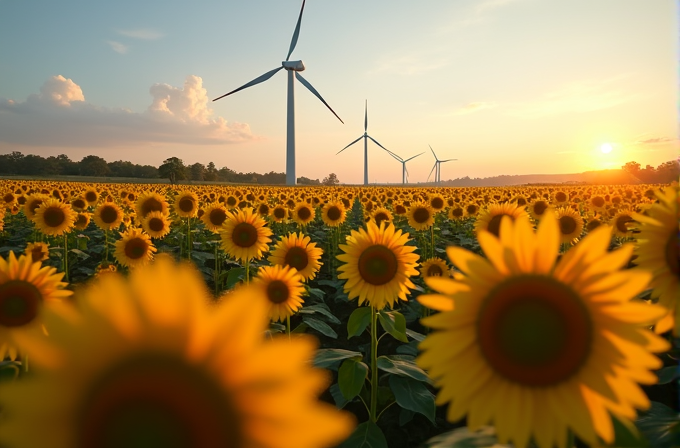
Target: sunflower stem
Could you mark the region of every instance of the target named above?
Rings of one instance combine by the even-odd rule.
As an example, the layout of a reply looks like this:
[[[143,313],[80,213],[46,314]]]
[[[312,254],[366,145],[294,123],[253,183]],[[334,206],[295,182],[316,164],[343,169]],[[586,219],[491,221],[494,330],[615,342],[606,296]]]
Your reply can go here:
[[[434,224],[430,227],[431,231],[431,258],[434,258],[435,256],[435,243],[434,228]]]
[[[249,285],[249,270],[250,264],[249,259],[246,259],[245,264],[245,281],[246,285]]]
[[[187,217],[187,252],[189,261],[191,261],[191,247],[192,243],[191,238],[191,234],[190,217]]]
[[[377,328],[377,312],[375,307],[371,305],[371,388],[370,419],[373,423],[377,422],[377,403],[378,383],[377,360],[377,356],[378,340],[376,336]]]

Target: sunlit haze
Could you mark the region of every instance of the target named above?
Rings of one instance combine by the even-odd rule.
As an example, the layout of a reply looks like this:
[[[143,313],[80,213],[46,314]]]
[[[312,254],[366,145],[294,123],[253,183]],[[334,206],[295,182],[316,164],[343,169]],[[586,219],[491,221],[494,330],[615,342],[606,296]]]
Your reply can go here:
[[[677,87],[678,17],[676,2],[669,0],[471,0],[414,2],[403,0],[307,0],[299,40],[290,60],[304,60],[304,76],[344,121],[344,125],[300,83],[295,85],[297,176],[321,179],[333,171],[343,183],[363,183],[363,141],[335,154],[364,133],[364,102],[368,99],[368,134],[403,159],[428,151],[408,163],[410,182],[424,182],[435,161],[427,145],[431,145],[440,159],[459,159],[441,165],[441,179],[518,174],[553,174],[621,167],[627,160],[655,166],[678,157]],[[124,160],[157,166],[173,155],[189,164],[210,162],[242,172],[285,172],[286,118],[286,72],[282,70],[267,81],[217,101],[210,101],[279,66],[286,57],[302,0],[196,1],[0,1],[0,153],[18,151],[46,156],[64,153],[75,161],[93,153],[109,161]],[[369,182],[401,182],[402,165],[369,140]]]

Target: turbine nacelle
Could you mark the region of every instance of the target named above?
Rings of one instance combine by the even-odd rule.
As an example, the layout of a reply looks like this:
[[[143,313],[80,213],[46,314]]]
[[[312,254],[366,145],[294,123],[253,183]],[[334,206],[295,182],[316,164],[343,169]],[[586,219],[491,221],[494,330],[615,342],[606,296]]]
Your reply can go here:
[[[305,68],[304,64],[302,60],[297,60],[299,61],[282,61],[282,67],[287,70],[292,71],[300,72],[305,70]]]

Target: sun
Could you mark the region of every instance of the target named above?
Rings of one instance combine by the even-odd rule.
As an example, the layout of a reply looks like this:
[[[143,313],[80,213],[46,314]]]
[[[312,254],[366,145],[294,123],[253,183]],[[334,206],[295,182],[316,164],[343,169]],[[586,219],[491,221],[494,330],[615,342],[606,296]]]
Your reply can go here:
[[[601,152],[605,154],[606,154],[610,153],[613,149],[613,145],[610,143],[603,143],[600,147]]]

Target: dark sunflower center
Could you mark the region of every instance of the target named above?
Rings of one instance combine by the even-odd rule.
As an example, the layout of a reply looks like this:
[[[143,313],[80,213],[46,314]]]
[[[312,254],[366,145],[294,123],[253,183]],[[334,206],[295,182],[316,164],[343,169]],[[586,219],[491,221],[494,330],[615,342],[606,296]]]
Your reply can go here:
[[[336,206],[332,206],[328,209],[327,214],[328,218],[332,221],[335,221],[341,218],[341,213],[340,209]]]
[[[131,259],[135,260],[141,258],[146,255],[149,246],[148,245],[147,241],[141,238],[133,238],[126,243],[124,250],[126,256]]]
[[[558,202],[565,202],[567,199],[567,195],[563,192],[560,192],[556,193],[555,197]]]
[[[285,217],[285,213],[286,213],[285,209],[278,207],[280,208],[275,208],[273,212],[275,218],[278,219],[282,219]]]
[[[599,208],[604,207],[605,203],[605,200],[601,196],[597,196],[593,198],[591,202],[594,206]]]
[[[119,218],[119,214],[115,207],[106,205],[102,209],[100,215],[102,221],[106,224],[111,224],[115,222]]]
[[[467,213],[472,215],[473,213],[474,215],[477,211],[477,207],[478,206],[470,204],[472,205],[468,205],[466,208]]]
[[[3,201],[6,203],[10,203],[14,202],[14,196],[12,193],[8,193],[3,196]]]
[[[454,208],[451,213],[453,217],[459,218],[463,216],[463,210],[459,207]]]
[[[85,200],[90,203],[93,203],[97,201],[98,197],[96,192],[88,191],[90,192],[86,192],[85,196]]]
[[[537,201],[536,203],[535,201],[533,208],[534,212],[537,216],[541,216],[546,210],[548,208],[548,204],[544,201]]]
[[[413,216],[414,221],[420,224],[427,222],[430,218],[430,214],[429,210],[423,207],[419,208],[418,208],[414,211]]]
[[[296,270],[301,271],[307,267],[309,261],[307,252],[304,248],[297,246],[290,248],[287,252],[284,259],[285,263],[290,266],[295,268]]]
[[[290,292],[288,286],[283,281],[279,280],[273,280],[268,284],[267,289],[267,296],[269,300],[273,303],[278,304],[286,302],[290,296]]]
[[[32,201],[29,207],[32,213],[36,213],[35,212],[42,204],[42,199],[37,199],[33,201]]]
[[[269,213],[269,206],[265,204],[261,204],[258,209],[258,213],[263,216],[267,216]]]
[[[488,231],[497,237],[499,236],[501,222],[503,217],[508,216],[512,220],[514,220],[512,216],[504,213],[493,216],[489,222],[486,230]]]
[[[434,264],[430,266],[429,266],[427,270],[427,276],[441,276],[443,275],[443,271],[439,265]]]
[[[257,242],[258,238],[258,233],[256,228],[251,224],[244,222],[236,225],[232,233],[232,237],[234,244],[240,247],[247,248],[253,246]]]
[[[243,439],[240,418],[232,402],[221,386],[199,368],[180,359],[149,355],[130,359],[108,370],[103,377],[91,385],[85,399],[80,403],[77,416],[76,448],[145,448],[149,447],[176,448],[190,447],[208,448],[217,446],[231,448],[243,447]]]
[[[302,220],[308,220],[311,216],[311,210],[307,207],[301,207],[297,212],[298,217]]]
[[[44,211],[43,217],[45,224],[49,227],[58,227],[65,222],[66,216],[63,210],[59,207],[49,207]]]
[[[150,230],[154,231],[155,232],[159,232],[163,230],[164,228],[164,223],[162,219],[160,218],[155,217],[150,219],[148,225]]]
[[[633,221],[631,217],[628,215],[620,215],[616,220],[615,224],[620,233],[625,233],[629,232],[629,230],[626,224]]]
[[[563,216],[559,218],[559,226],[561,234],[566,235],[570,235],[576,230],[577,224],[574,218],[570,216]]]
[[[382,285],[387,283],[394,279],[398,269],[398,263],[397,258],[393,251],[382,245],[374,245],[365,249],[360,256],[358,264],[358,271],[364,281],[373,285]]]
[[[517,201],[516,201],[519,206],[525,206],[527,202],[525,198],[521,197],[517,198]]]
[[[195,208],[195,204],[194,200],[190,197],[185,197],[181,199],[180,200],[178,204],[178,205],[181,211],[187,213],[191,212]]]
[[[72,207],[76,208],[81,210],[86,208],[86,202],[82,199],[77,199],[72,202]]]
[[[162,212],[162,203],[154,197],[152,197],[145,200],[142,205],[141,210],[144,217],[153,211],[157,211]]]
[[[589,232],[600,226],[602,224],[600,220],[596,219],[593,219],[589,221],[586,226],[586,230]]]
[[[35,246],[31,251],[31,256],[34,261],[42,260],[44,255],[43,247],[39,246]]]
[[[227,217],[226,213],[224,210],[217,208],[219,209],[213,209],[210,213],[209,218],[211,223],[215,226],[221,226],[226,219]]]
[[[378,212],[374,217],[374,219],[377,225],[380,226],[380,224],[384,221],[389,221],[389,217],[386,213],[382,212]]]
[[[235,197],[231,196],[229,196],[226,201],[227,205],[231,207],[235,207],[238,202],[238,201]]]
[[[590,316],[580,297],[568,286],[552,278],[535,275],[525,275],[510,279],[496,286],[482,302],[477,325],[477,335],[483,356],[495,370],[509,380],[531,387],[551,386],[565,381],[578,371],[590,354],[593,328]]]
[[[672,234],[668,241],[666,245],[666,259],[670,272],[676,276],[676,277],[680,278],[680,240],[677,234]]]
[[[432,199],[430,203],[431,205],[434,209],[438,210],[444,207],[444,201],[442,198],[436,197]]]
[[[32,283],[20,280],[11,280],[0,285],[0,326],[11,327],[23,326],[29,323],[37,316],[42,300],[42,294]]]

